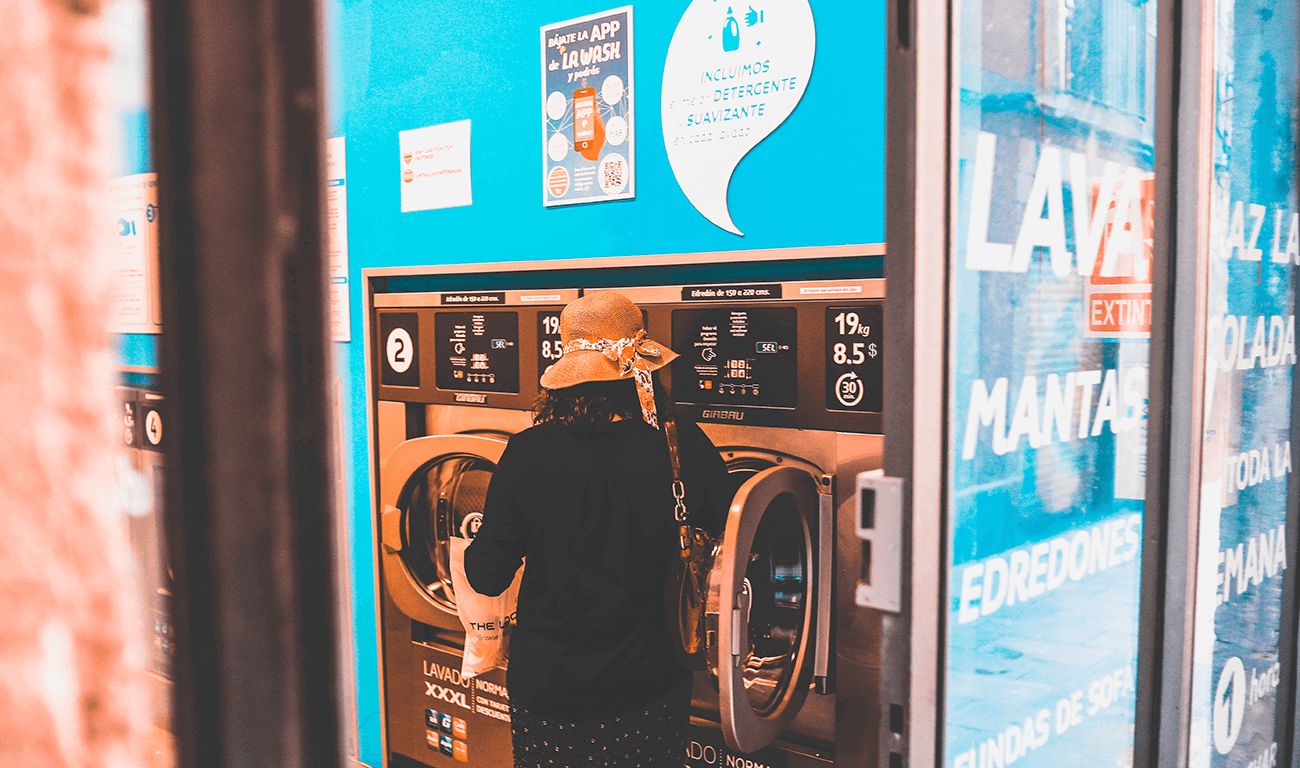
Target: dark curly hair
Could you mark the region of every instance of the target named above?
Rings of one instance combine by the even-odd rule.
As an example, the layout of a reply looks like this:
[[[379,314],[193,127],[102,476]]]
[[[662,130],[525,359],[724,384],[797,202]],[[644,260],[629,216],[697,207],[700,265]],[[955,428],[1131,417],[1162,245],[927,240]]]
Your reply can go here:
[[[591,430],[618,419],[641,419],[641,408],[634,382],[630,379],[588,382],[555,390],[541,389],[534,404],[534,423],[539,425],[554,422],[584,430]],[[655,376],[656,405],[662,418],[669,413],[666,392]]]

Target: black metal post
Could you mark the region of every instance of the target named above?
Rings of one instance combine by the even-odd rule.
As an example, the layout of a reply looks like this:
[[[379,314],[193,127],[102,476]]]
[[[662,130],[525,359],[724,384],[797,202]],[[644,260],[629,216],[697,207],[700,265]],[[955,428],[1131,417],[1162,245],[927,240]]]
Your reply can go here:
[[[1300,576],[1296,572],[1294,564],[1284,573],[1284,583],[1279,643],[1280,667],[1282,671],[1282,682],[1277,691],[1275,732],[1278,740],[1279,756],[1278,765],[1300,768],[1300,745],[1296,738],[1298,721],[1297,700],[1300,694]],[[1300,559],[1300,479],[1293,471],[1288,480],[1288,507],[1286,521],[1286,549],[1289,565]],[[1294,368],[1292,374],[1291,423],[1290,439],[1300,432],[1300,381]],[[1300,192],[1300,155],[1296,155],[1292,179],[1292,201]],[[1292,277],[1293,295],[1300,298],[1300,270],[1295,270]],[[1300,115],[1293,114],[1292,137],[1300,137]],[[1297,62],[1293,83],[1300,83],[1300,62]],[[1300,19],[1298,19],[1295,39],[1300,39]]]
[[[903,614],[885,617],[885,666],[881,690],[860,692],[868,700],[878,696],[883,710],[879,766],[942,766],[944,749],[945,593],[947,534],[946,458],[949,219],[948,186],[951,103],[951,38],[952,0],[891,0],[888,4],[887,64],[886,242],[885,272],[888,296],[884,313],[892,351],[884,357],[884,387],[888,404],[884,416],[886,475],[904,480],[904,523]]]
[[[1174,453],[1185,448],[1171,442],[1176,323],[1184,319],[1177,310],[1177,267],[1179,138],[1177,113],[1180,106],[1181,12],[1177,3],[1163,3],[1158,6],[1156,80],[1155,183],[1155,209],[1148,419],[1147,480],[1144,511],[1134,765],[1138,768],[1154,768],[1161,763],[1162,681],[1164,672],[1167,595],[1170,590],[1186,595],[1185,556],[1170,558],[1166,548],[1181,535],[1185,541],[1186,509],[1170,510],[1170,482],[1179,482],[1184,478],[1170,479],[1171,465],[1179,463]],[[1168,661],[1176,665],[1185,663],[1181,654],[1172,654]],[[1175,553],[1185,553],[1185,547],[1175,545]]]
[[[170,408],[166,519],[176,580],[177,676],[176,726],[180,766],[310,766],[342,765],[337,696],[332,550],[334,530],[328,412],[328,368],[321,202],[322,155],[319,7],[310,0],[151,0],[151,41],[154,100],[154,159],[159,181],[163,305],[162,374]]]

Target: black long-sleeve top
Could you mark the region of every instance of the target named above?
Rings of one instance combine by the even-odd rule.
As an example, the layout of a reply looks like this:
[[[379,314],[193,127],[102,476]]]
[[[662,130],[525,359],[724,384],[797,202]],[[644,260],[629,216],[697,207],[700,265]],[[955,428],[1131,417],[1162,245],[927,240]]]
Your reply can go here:
[[[508,586],[523,559],[527,558],[511,642],[506,685],[514,702],[541,717],[579,721],[614,716],[642,708],[689,676],[670,645],[665,608],[665,580],[678,548],[670,469],[663,433],[637,420],[623,420],[585,431],[553,422],[534,427],[512,437],[489,485],[482,526],[465,555],[466,576],[476,592],[498,595]],[[678,428],[687,505],[693,522],[719,535],[731,500],[731,485],[719,453],[698,426],[680,419]]]

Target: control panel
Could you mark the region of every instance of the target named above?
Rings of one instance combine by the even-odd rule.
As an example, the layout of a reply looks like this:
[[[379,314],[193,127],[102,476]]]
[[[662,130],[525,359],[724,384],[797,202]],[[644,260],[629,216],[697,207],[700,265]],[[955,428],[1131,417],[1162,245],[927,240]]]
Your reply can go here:
[[[384,400],[529,409],[536,395],[539,375],[560,356],[559,315],[564,305],[579,296],[577,289],[545,292],[423,293],[376,295],[373,321],[378,331],[371,356],[378,396]]]
[[[673,348],[690,360],[692,375],[681,374],[673,394],[678,404],[740,405],[773,408],[794,408],[797,400],[798,352],[795,309],[789,307],[719,308],[674,310],[672,317]]]
[[[520,384],[519,313],[512,311],[481,311],[477,312],[441,312],[435,315],[435,376],[437,388],[443,390],[479,392],[519,393]]]
[[[676,406],[701,423],[803,428],[872,434],[882,429],[884,334],[884,280],[805,281],[762,284],[724,284],[616,289],[644,307],[650,336],[664,341],[682,357],[664,373]]]

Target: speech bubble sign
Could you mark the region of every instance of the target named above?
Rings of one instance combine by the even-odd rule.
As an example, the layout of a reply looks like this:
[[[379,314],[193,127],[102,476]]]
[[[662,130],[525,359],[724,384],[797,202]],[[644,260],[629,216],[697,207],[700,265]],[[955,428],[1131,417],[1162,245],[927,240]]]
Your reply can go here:
[[[692,0],[676,28],[665,62],[662,96],[662,123],[668,158],[677,182],[693,206],[712,223],[733,234],[743,235],[733,221],[727,204],[731,176],[740,161],[790,115],[803,97],[813,66],[816,39],[815,26],[808,0],[765,0],[751,3],[740,0]]]

